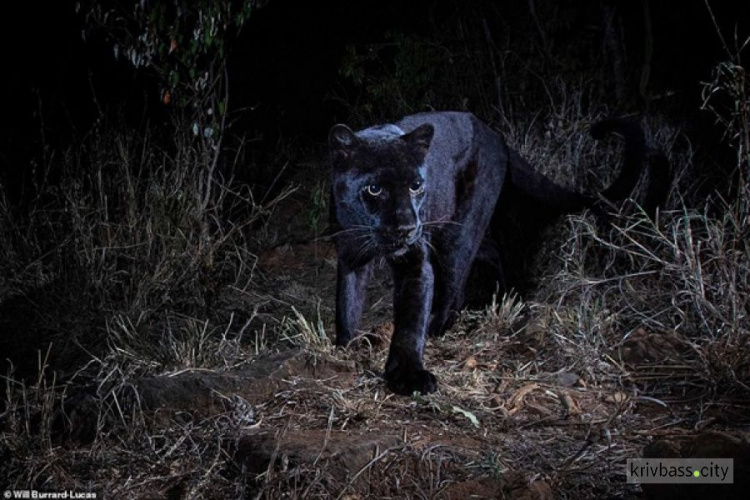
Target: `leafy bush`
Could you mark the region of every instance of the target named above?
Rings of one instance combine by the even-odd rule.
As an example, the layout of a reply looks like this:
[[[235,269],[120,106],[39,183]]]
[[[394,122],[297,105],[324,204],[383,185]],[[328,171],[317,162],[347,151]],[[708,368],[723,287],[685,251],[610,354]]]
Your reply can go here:
[[[115,57],[127,60],[137,69],[147,70],[158,79],[162,103],[176,107],[193,134],[212,150],[218,149],[220,135],[224,130],[229,97],[226,67],[226,61],[232,42],[246,23],[255,7],[259,7],[265,2],[261,0],[211,0],[164,2],[149,0],[127,2],[83,0],[77,4],[77,10],[84,15],[86,37],[101,33],[111,45]]]

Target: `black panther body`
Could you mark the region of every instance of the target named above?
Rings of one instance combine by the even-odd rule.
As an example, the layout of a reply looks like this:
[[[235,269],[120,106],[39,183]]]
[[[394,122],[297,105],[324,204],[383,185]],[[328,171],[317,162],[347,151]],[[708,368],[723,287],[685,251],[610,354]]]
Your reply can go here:
[[[336,344],[345,346],[354,336],[362,314],[367,283],[375,260],[384,257],[391,267],[394,281],[394,331],[384,377],[390,389],[401,394],[428,393],[436,390],[436,378],[423,367],[422,356],[426,335],[440,335],[448,329],[464,304],[466,282],[476,257],[490,261],[497,274],[496,279],[503,285],[501,253],[486,237],[498,200],[515,191],[532,197],[559,214],[597,206],[597,197],[562,188],[538,173],[507,145],[501,136],[469,113],[439,112],[407,116],[395,124],[373,127],[355,133],[343,124],[334,126],[329,135],[332,176],[332,222],[336,228],[337,267]],[[633,122],[611,120],[596,125],[592,133],[599,135],[615,129],[626,136],[625,167],[616,182],[601,194],[611,201],[627,198],[635,185],[645,162],[645,146],[642,130]]]

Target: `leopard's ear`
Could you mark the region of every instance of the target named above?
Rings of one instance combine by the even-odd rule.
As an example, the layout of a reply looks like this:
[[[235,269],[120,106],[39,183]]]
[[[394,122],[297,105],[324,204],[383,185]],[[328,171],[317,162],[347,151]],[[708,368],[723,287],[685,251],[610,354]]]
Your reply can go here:
[[[359,140],[353,131],[347,126],[343,124],[337,124],[332,127],[329,133],[329,146],[335,150],[347,150],[351,149],[358,144]]]
[[[428,123],[425,123],[407,134],[403,135],[401,139],[408,143],[419,148],[426,154],[434,135],[434,126]]]

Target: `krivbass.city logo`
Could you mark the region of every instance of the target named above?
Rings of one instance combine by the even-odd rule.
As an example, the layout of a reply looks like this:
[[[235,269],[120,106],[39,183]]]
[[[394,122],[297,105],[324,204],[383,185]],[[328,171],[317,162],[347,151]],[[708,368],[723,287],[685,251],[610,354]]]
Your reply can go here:
[[[662,483],[733,484],[733,459],[701,458],[680,459],[664,458],[640,458],[638,459],[627,459],[626,472],[628,483]]]

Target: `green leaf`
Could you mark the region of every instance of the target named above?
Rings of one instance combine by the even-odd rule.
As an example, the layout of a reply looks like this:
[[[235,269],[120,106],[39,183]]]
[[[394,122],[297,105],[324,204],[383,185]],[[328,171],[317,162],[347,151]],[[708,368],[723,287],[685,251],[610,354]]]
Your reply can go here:
[[[414,391],[411,396],[413,401],[417,402],[419,404],[427,404],[429,401],[425,398],[423,396],[419,391]]]
[[[462,415],[469,419],[474,426],[478,428],[480,427],[480,423],[477,417],[472,413],[457,406],[452,406],[452,411]]]

